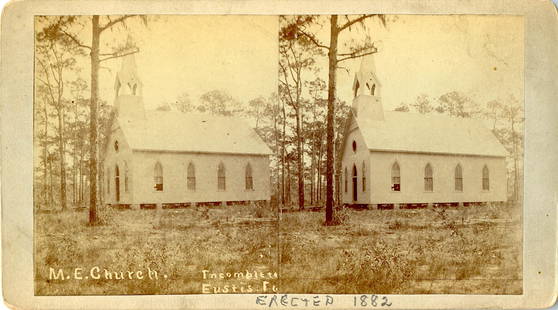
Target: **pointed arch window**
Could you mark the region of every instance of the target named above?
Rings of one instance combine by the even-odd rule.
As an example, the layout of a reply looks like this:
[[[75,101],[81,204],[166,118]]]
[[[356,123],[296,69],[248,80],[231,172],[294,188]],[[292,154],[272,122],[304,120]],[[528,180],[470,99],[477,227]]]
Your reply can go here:
[[[225,189],[226,191],[226,173],[224,164],[221,162],[218,167],[217,175],[218,179],[218,190],[224,191]]]
[[[431,166],[429,162],[425,167],[424,174],[424,190],[428,192],[432,192],[433,190],[433,171]]]
[[[195,167],[193,163],[191,161],[188,165],[187,170],[187,189],[192,191],[196,190],[196,182]]]
[[[366,168],[364,160],[362,163],[362,191],[365,192],[366,190]]]
[[[455,179],[455,190],[460,192],[463,191],[463,181],[462,168],[460,164],[458,164],[455,168],[455,173],[454,171]]]
[[[358,173],[357,169],[356,164],[353,164],[352,175],[352,187],[353,201],[357,201],[358,199]]]
[[[358,94],[358,91],[360,87],[360,83],[359,82],[357,78],[354,91],[354,96],[355,98]]]
[[[155,164],[154,173],[154,181],[155,185],[154,187],[156,191],[163,191],[163,168],[160,162],[158,162]]]
[[[245,189],[248,190],[253,190],[254,188],[253,184],[252,169],[250,164],[249,162],[246,166],[245,171]]]
[[[486,165],[483,167],[482,174],[482,189],[486,191],[487,191],[490,189],[489,174],[489,170],[487,166]]]
[[[392,185],[391,187],[392,191],[400,191],[401,187],[400,170],[399,164],[396,162],[392,165],[391,172],[391,177]]]
[[[346,194],[348,191],[348,174],[347,167],[345,167],[344,172],[344,190]]]
[[[375,95],[376,85],[377,84],[373,84],[371,90],[371,95],[374,96]]]

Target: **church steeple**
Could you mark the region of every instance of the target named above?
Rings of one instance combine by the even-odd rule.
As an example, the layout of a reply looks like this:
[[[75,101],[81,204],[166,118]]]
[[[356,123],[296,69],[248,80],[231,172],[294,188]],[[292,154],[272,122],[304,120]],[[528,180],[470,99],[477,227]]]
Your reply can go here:
[[[118,117],[130,119],[141,119],[145,118],[145,112],[143,103],[142,92],[143,85],[138,75],[135,57],[134,53],[122,57],[121,67],[116,76],[114,88],[115,90],[115,106],[117,111]],[[128,37],[127,46],[132,46],[131,37]]]
[[[363,57],[362,59],[359,71],[355,73],[353,85],[353,93],[354,97],[353,102],[353,111],[354,115],[360,118],[365,118],[375,120],[384,120],[384,116],[380,93],[381,85],[376,75],[376,68],[373,54]]]
[[[122,62],[120,70],[117,74],[115,82],[115,86],[116,96],[123,95],[142,96],[142,83],[138,75],[137,70],[135,58],[134,54],[129,54],[131,55],[124,56]]]

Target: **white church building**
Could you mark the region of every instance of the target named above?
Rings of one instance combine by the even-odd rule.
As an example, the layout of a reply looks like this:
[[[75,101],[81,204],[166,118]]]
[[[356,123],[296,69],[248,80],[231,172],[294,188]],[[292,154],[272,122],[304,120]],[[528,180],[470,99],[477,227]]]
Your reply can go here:
[[[342,148],[341,195],[343,204],[356,205],[373,205],[385,207],[422,206],[437,204],[462,205],[483,202],[504,202],[507,198],[506,151],[493,134],[480,120],[459,118],[440,115],[429,115],[406,112],[384,111],[381,98],[381,85],[377,77],[373,57],[369,56],[363,59],[359,72],[356,73],[353,86],[354,98],[346,128]]]
[[[103,191],[105,204],[139,208],[158,208],[187,206],[201,203],[221,205],[259,201],[268,201],[270,197],[269,157],[271,151],[254,130],[241,120],[236,118],[184,113],[176,111],[145,111],[142,95],[142,83],[138,75],[134,55],[129,55],[123,59],[121,68],[116,77],[115,86],[116,96],[114,104],[116,113],[112,121],[103,153],[104,187]]]

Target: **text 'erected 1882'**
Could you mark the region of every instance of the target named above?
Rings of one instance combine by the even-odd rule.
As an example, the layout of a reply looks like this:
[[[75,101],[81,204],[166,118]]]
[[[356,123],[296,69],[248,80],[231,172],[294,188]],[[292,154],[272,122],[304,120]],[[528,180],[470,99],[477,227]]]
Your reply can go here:
[[[328,295],[292,295],[285,294],[281,295],[261,295],[257,296],[255,301],[257,305],[264,307],[271,308],[303,307],[314,308],[321,308],[334,305],[334,296]],[[386,296],[372,294],[368,295],[352,295],[352,305],[338,302],[337,306],[351,306],[355,308],[388,308],[392,306],[391,300]],[[345,298],[351,296],[349,295],[342,299],[346,303],[349,301]]]

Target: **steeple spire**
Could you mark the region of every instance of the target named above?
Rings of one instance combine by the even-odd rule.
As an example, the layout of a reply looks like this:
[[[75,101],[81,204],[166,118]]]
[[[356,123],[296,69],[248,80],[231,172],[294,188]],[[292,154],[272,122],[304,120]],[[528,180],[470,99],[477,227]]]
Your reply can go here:
[[[380,87],[381,85],[376,75],[376,68],[373,53],[362,58],[359,71],[355,75],[353,86],[354,97],[356,97],[361,94],[375,96],[379,96]]]
[[[384,120],[384,116],[380,93],[381,85],[376,75],[376,68],[373,53],[362,58],[359,71],[355,73],[355,76],[353,84],[353,92],[354,96],[353,103],[353,114],[359,118],[375,120]]]
[[[143,104],[142,93],[143,85],[139,77],[136,64],[135,53],[124,56],[122,59],[121,67],[116,76],[114,88],[115,90],[115,106],[117,110],[117,113],[120,118],[134,119],[143,118],[145,117],[145,112]],[[126,44],[127,48],[132,48],[134,44],[130,35],[128,37]]]
[[[121,67],[117,74],[115,82],[115,86],[116,96],[123,95],[128,95],[141,96],[142,86],[143,86],[138,74],[136,65],[135,54],[130,54],[123,57]]]

